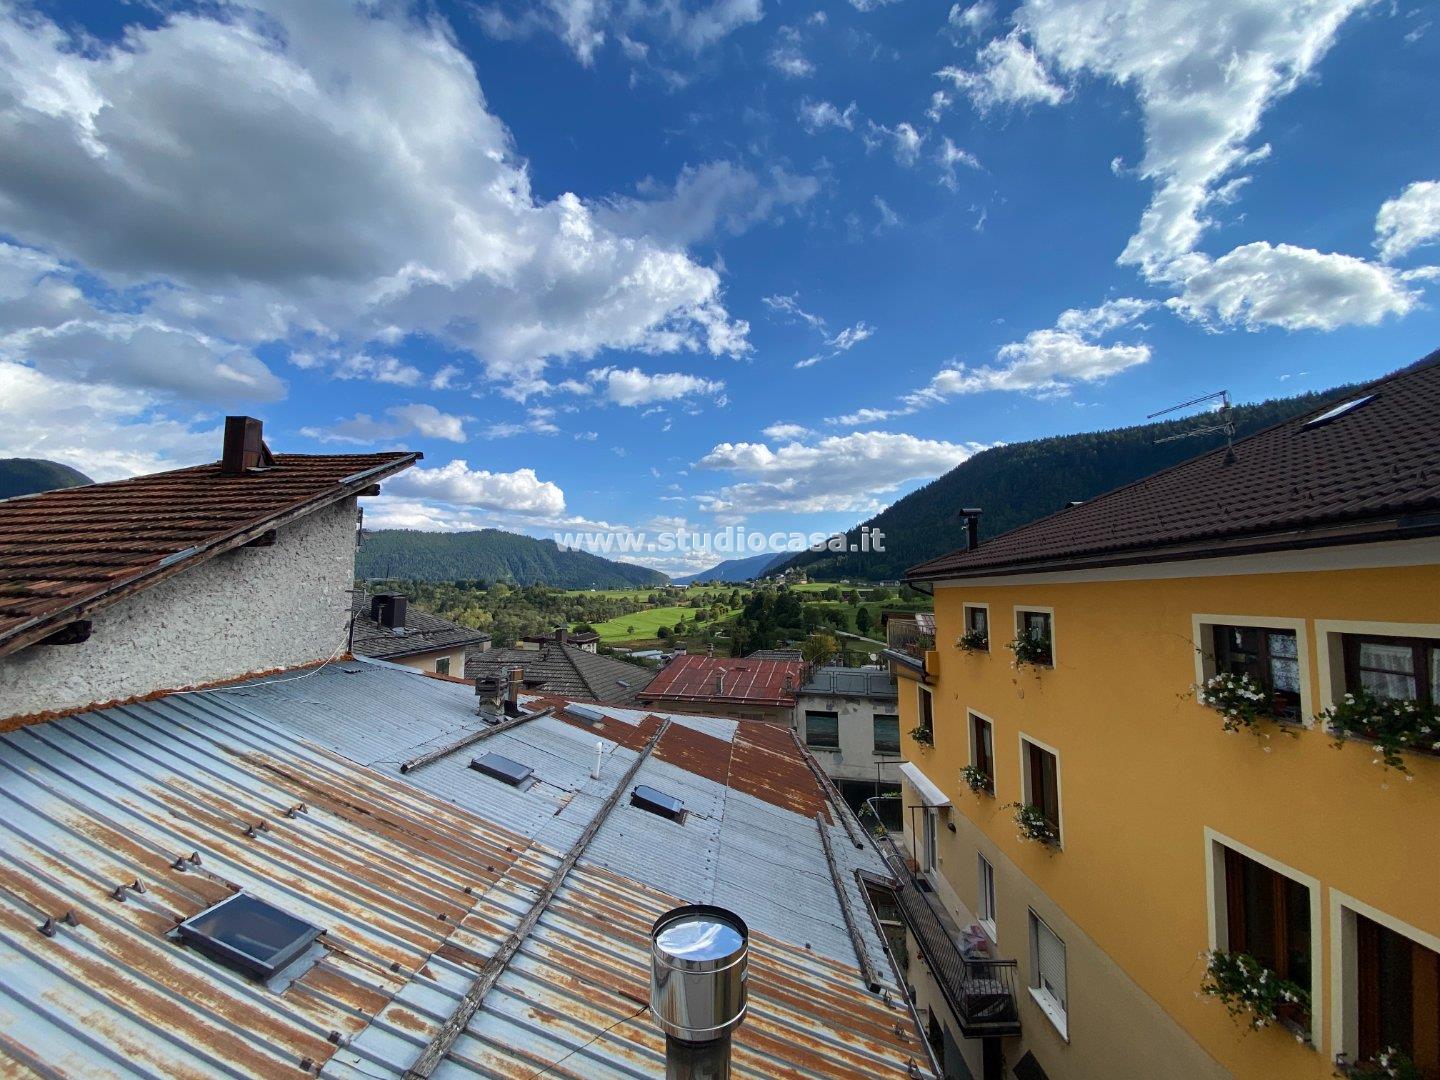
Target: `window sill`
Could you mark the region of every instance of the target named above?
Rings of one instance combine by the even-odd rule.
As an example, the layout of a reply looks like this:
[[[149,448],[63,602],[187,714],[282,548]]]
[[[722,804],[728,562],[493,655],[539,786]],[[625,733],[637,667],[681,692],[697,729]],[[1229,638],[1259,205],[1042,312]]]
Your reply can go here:
[[[816,746],[807,744],[807,749],[813,753],[830,753],[837,754],[841,753],[841,747]]]
[[[1030,987],[1029,992],[1032,998],[1041,1010],[1056,1029],[1063,1041],[1069,1043],[1067,1019],[1066,1014],[1052,998],[1034,987]]]
[[[993,919],[980,919],[976,921],[986,935],[990,942],[998,947],[998,931],[996,923]]]

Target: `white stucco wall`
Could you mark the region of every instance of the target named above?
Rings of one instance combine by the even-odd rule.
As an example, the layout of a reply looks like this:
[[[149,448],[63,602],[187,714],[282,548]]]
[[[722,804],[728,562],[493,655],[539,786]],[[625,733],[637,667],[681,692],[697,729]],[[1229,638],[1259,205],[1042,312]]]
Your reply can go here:
[[[877,779],[886,783],[899,783],[898,753],[877,757],[874,751],[874,717],[876,713],[898,715],[897,700],[813,694],[800,694],[795,709],[795,726],[802,740],[806,738],[805,714],[808,710],[837,712],[840,744],[839,751],[810,747],[821,767],[831,778],[873,782],[877,780],[876,760],[892,762],[881,766]]]
[[[352,496],[280,529],[274,547],[243,548],[218,556],[94,614],[91,639],[76,645],[34,646],[0,659],[0,718],[69,709],[324,659],[336,653],[346,642],[356,542],[356,501]]]

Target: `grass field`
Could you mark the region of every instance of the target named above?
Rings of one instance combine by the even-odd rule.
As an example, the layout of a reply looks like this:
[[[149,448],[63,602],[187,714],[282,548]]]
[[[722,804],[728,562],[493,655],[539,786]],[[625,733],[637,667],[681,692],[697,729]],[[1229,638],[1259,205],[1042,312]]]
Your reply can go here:
[[[651,609],[634,613],[596,624],[594,628],[604,644],[616,644],[629,642],[656,640],[660,628],[672,629],[683,617],[688,621],[696,611],[692,608],[671,606]],[[720,622],[733,617],[737,612],[730,612]]]

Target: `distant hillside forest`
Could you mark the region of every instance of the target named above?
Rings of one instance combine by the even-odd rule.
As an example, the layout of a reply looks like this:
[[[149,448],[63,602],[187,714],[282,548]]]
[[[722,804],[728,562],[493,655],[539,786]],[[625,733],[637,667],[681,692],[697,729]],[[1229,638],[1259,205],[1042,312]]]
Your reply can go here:
[[[771,571],[795,567],[820,580],[851,579],[875,581],[900,579],[907,568],[964,546],[964,534],[957,512],[963,507],[981,507],[981,542],[1064,508],[1071,500],[1087,500],[1214,448],[1224,437],[1216,434],[1170,442],[1157,441],[1206,425],[1203,416],[1180,420],[1022,442],[983,451],[862,524],[884,532],[885,552],[801,552]],[[1233,408],[1237,438],[1259,431],[1352,391],[1352,386]],[[847,534],[850,543],[858,543],[859,525]]]
[[[356,558],[356,576],[360,579],[402,579],[424,581],[484,580],[522,585],[543,584],[556,589],[606,589],[661,586],[670,583],[667,575],[652,569],[608,560],[585,552],[563,550],[551,540],[542,540],[499,530],[489,529],[468,532],[440,533],[411,530],[366,530]]]
[[[93,482],[88,476],[69,466],[56,462],[43,459],[17,458],[0,458],[0,499],[4,499],[58,489],[87,485]]]

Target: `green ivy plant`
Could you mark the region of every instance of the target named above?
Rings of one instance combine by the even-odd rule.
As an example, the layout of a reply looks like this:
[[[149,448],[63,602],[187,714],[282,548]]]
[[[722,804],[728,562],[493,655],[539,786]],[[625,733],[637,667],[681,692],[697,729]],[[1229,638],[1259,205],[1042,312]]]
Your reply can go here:
[[[971,791],[972,793],[994,795],[993,779],[987,772],[972,764],[961,769],[960,774],[961,779]]]
[[[1338,749],[1350,738],[1362,739],[1372,744],[1376,755],[1374,763],[1409,774],[1403,753],[1409,751],[1440,752],[1440,710],[1435,706],[1411,700],[1383,698],[1363,690],[1345,694],[1341,700],[1319,715],[1335,738],[1333,745]]]
[[[1016,802],[1006,805],[1005,809],[1014,809],[1014,821],[1019,829],[1019,836],[1022,841],[1033,841],[1049,846],[1057,846],[1059,839],[1058,833],[1038,806]]]
[[[1289,1017],[1308,1024],[1310,1005],[1309,993],[1297,984],[1281,978],[1249,953],[1216,951],[1201,954],[1206,963],[1206,972],[1200,987],[1201,994],[1221,1001],[1231,1016],[1246,1023],[1253,1030],[1260,1030]]]
[[[989,650],[989,641],[988,634],[984,631],[972,629],[964,633],[957,639],[956,646],[961,650],[967,652],[983,652]]]

